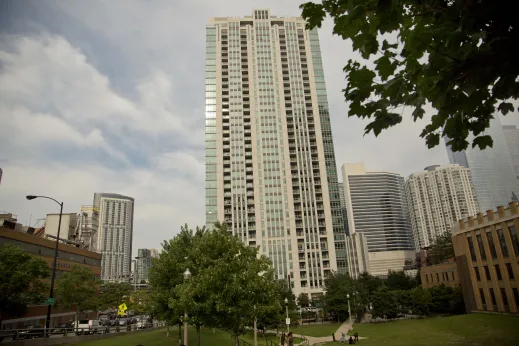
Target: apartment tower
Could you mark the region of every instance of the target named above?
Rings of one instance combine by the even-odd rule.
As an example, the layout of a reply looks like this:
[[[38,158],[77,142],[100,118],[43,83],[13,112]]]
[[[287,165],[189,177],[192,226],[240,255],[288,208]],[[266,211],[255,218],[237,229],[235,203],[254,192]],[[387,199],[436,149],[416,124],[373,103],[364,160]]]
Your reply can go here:
[[[450,230],[455,226],[457,221],[477,214],[479,210],[474,188],[471,181],[470,170],[463,166],[451,164],[442,166],[437,165],[426,167],[424,171],[411,174],[405,184],[406,197],[413,234],[414,243],[416,252],[433,244],[438,236]]]
[[[465,151],[457,152],[453,152],[449,146],[447,146],[447,151],[450,163],[458,164],[470,169],[471,175],[479,205],[481,211],[493,210],[500,206],[508,205],[512,200],[514,194],[519,196],[519,181],[513,167],[512,160],[510,153],[501,123],[498,117],[490,120],[490,126],[483,134],[492,136],[493,142],[493,147],[482,150],[478,148],[474,148],[470,145]],[[469,136],[469,144],[474,137]]]
[[[343,181],[346,209],[350,238],[354,237],[355,233],[362,233],[367,242],[370,274],[383,277],[387,275],[390,270],[402,270],[407,260],[414,260],[414,254],[411,228],[407,218],[407,211],[404,190],[404,178],[398,174],[387,172],[367,172],[363,163],[352,163],[342,165]],[[362,263],[364,254],[361,246],[354,252],[360,256],[355,262]],[[348,239],[348,243],[353,245],[362,243],[353,239]],[[349,274],[355,277],[355,270],[351,269]]]
[[[296,294],[302,292],[319,294],[323,291],[325,274],[338,270],[346,273],[346,253],[334,152],[324,77],[317,31],[307,31],[302,17],[273,17],[267,9],[253,10],[253,16],[212,18],[206,28],[206,221],[209,228],[218,220],[227,223],[230,230],[250,246],[258,246],[261,253],[271,258],[279,278],[290,282]]]
[[[99,211],[97,239],[97,244],[98,252],[102,253],[101,274],[101,279],[105,281],[115,282],[130,281],[131,277],[132,244],[133,232],[134,198],[112,193],[95,193],[93,207]]]

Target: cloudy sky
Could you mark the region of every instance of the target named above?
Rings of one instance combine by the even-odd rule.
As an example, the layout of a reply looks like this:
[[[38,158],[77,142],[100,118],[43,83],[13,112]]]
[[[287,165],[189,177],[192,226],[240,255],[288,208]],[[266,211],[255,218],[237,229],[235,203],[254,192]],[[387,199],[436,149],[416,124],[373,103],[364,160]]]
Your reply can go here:
[[[265,1],[231,0],[224,1],[194,0],[189,1],[169,0],[61,0],[0,0],[0,166],[4,172],[0,189],[0,210],[17,214],[20,222],[33,225],[48,213],[58,212],[58,206],[47,200],[28,201],[23,197],[28,194],[48,195],[65,202],[65,212],[77,212],[82,204],[92,204],[93,192],[111,192],[135,197],[134,248],[159,247],[161,240],[170,238],[178,231],[181,224],[204,225],[204,75],[205,25],[209,17],[251,15],[253,8],[270,8],[273,15],[298,16],[301,0]],[[363,136],[364,121],[347,117],[348,107],[340,93],[345,84],[342,68],[352,53],[351,44],[332,36],[330,21],[320,31],[321,44],[329,98],[337,163],[364,161],[368,169],[398,172],[406,176],[428,165],[448,163],[444,147],[428,150],[419,135],[424,124],[408,121],[376,138],[372,135]],[[504,119],[504,123],[519,124],[515,118]]]

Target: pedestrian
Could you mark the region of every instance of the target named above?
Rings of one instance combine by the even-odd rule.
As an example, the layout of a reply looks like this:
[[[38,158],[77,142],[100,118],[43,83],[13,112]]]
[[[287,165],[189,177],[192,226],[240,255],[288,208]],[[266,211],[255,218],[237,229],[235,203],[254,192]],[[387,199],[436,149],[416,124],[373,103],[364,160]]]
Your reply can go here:
[[[356,344],[359,340],[359,337],[358,332],[356,332],[354,334],[354,338]]]
[[[287,337],[288,339],[288,346],[294,346],[294,341],[292,332],[289,332]]]
[[[345,343],[345,339],[346,337],[344,333],[342,332],[341,331],[341,336],[340,341],[341,343]]]
[[[280,345],[283,346],[285,345],[285,342],[286,336],[284,332],[282,332],[280,339]]]
[[[348,341],[348,344],[355,344],[355,342],[351,336],[350,337]]]

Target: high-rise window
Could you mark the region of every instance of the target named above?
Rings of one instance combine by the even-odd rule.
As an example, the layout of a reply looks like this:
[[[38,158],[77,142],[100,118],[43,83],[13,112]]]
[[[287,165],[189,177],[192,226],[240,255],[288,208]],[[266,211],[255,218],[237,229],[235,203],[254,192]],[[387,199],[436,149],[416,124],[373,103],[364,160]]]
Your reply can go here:
[[[502,280],[502,276],[500,268],[498,264],[494,265],[494,266],[496,273],[496,275],[498,280]]]
[[[515,277],[511,263],[506,263],[505,265],[507,269],[508,275],[510,280],[514,279]]]
[[[508,306],[509,305],[508,303],[508,299],[506,293],[506,289],[504,288],[500,288],[501,295],[503,302],[504,306]]]
[[[495,246],[493,239],[492,233],[489,229],[486,233],[487,238],[489,245],[490,250],[492,259],[496,259],[497,258],[497,254]]]
[[[471,236],[468,236],[467,239],[468,244],[471,256],[472,261],[476,261],[476,255],[472,238]]]
[[[517,230],[515,226],[511,225],[509,225],[508,228],[512,242],[514,249],[515,254],[518,255],[519,255],[519,239]]]
[[[519,292],[518,288],[513,287],[512,289],[513,293],[516,306],[519,306]]]
[[[475,274],[477,279],[477,281],[481,281],[481,279],[479,269],[478,267],[474,267]]]
[[[494,291],[494,289],[493,288],[489,288],[489,290],[491,297],[492,305],[496,306],[497,304],[496,297]]]
[[[481,234],[477,234],[479,235],[476,235],[477,240],[480,253],[482,260],[486,260],[486,254],[485,250],[484,245]]]
[[[509,256],[508,249],[504,233],[502,229],[498,229],[497,231],[500,245],[502,252],[504,258],[505,256],[505,258]]]
[[[484,266],[484,269],[486,277],[487,280],[491,280],[491,278],[490,271],[488,266]]]
[[[479,290],[481,300],[483,305],[486,305],[486,300],[485,296],[484,291],[481,287]]]

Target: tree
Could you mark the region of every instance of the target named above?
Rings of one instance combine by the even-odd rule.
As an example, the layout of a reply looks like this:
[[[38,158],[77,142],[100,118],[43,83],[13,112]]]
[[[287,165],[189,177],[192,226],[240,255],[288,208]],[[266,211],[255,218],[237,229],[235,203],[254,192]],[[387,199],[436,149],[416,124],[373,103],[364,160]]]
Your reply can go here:
[[[452,241],[452,235],[450,231],[449,231],[437,236],[435,242],[431,246],[428,251],[427,255],[429,260],[431,264],[437,264],[445,262],[449,259],[454,257],[454,251]]]
[[[496,111],[506,114],[514,111],[514,105],[507,100],[518,98],[519,89],[516,47],[519,37],[516,21],[517,5],[515,1],[411,0],[323,0],[321,4],[309,2],[301,5],[302,15],[307,21],[307,28],[320,27],[326,15],[330,15],[334,22],[334,34],[353,41],[353,49],[365,59],[377,58],[373,61],[360,63],[350,59],[344,69],[349,83],[343,91],[349,106],[349,116],[373,119],[365,128],[365,133],[373,132],[377,137],[383,130],[401,123],[404,107],[413,108],[412,116],[413,120],[421,119],[425,113],[424,106],[431,105],[437,112],[421,133],[429,148],[437,146],[443,136],[455,152],[467,148],[469,134],[473,134],[472,146],[478,146],[481,150],[493,144],[491,137],[483,134]]]
[[[344,321],[349,316],[348,303],[348,293],[351,299],[353,299],[353,293],[358,292],[360,288],[355,281],[347,274],[331,273],[325,280],[326,294],[324,297],[324,303],[326,306],[328,312],[334,314]],[[351,310],[351,303],[350,308]]]
[[[412,305],[411,309],[414,314],[423,315],[429,315],[432,302],[432,297],[428,289],[424,289],[421,287],[416,287],[410,291],[411,301],[412,301]]]
[[[373,305],[372,316],[377,317],[391,319],[397,317],[399,311],[398,306],[398,300],[397,295],[395,291],[391,291],[387,288],[383,288],[374,293],[372,300],[372,307]]]
[[[152,310],[151,293],[149,289],[142,289],[131,293],[129,297],[127,306],[129,310],[136,311],[138,313],[142,313],[151,314]]]
[[[149,272],[149,278],[151,289],[150,302],[152,314],[170,325],[181,324],[184,310],[179,304],[174,303],[180,300],[180,290],[176,288],[184,283],[183,273],[188,267],[195,277],[198,272],[197,257],[193,255],[194,243],[195,238],[200,238],[205,232],[205,227],[200,228],[198,227],[193,231],[186,223],[174,238],[168,241],[162,243],[162,251],[154,262]]]
[[[106,282],[102,284],[100,290],[100,294],[99,298],[100,306],[103,309],[110,308],[115,309],[126,299],[123,297],[129,297],[132,291],[132,287],[130,283],[126,282]]]
[[[23,251],[20,247],[12,245],[1,245],[0,250],[0,322],[1,322],[2,312],[7,311],[12,315],[16,316],[24,313],[27,305],[33,304],[42,303],[47,294],[47,285],[43,279],[49,278],[50,272],[46,262]]]
[[[309,297],[307,293],[300,293],[298,297],[297,298],[297,304],[301,307],[308,307],[310,302]]]
[[[83,266],[73,265],[71,271],[63,274],[56,284],[56,294],[58,299],[58,303],[63,305],[68,308],[75,308],[76,312],[76,322],[77,322],[79,314],[89,310],[93,310],[97,308],[99,304],[99,301],[97,296],[99,281],[96,280],[90,268]]]
[[[193,273],[193,278],[178,287],[181,306],[198,309],[205,313],[200,318],[201,322],[209,326],[216,326],[231,332],[238,346],[238,337],[246,332],[246,327],[251,325],[256,318],[264,313],[280,309],[277,292],[279,292],[275,278],[274,271],[268,258],[259,255],[258,248],[247,246],[237,237],[230,235],[226,225],[216,223],[213,230],[204,234],[193,242],[193,257],[196,261],[197,274]],[[196,297],[203,297],[199,301]]]
[[[416,280],[406,275],[404,271],[390,271],[387,278],[386,282],[386,286],[391,290],[408,290],[413,288],[417,286]]]

